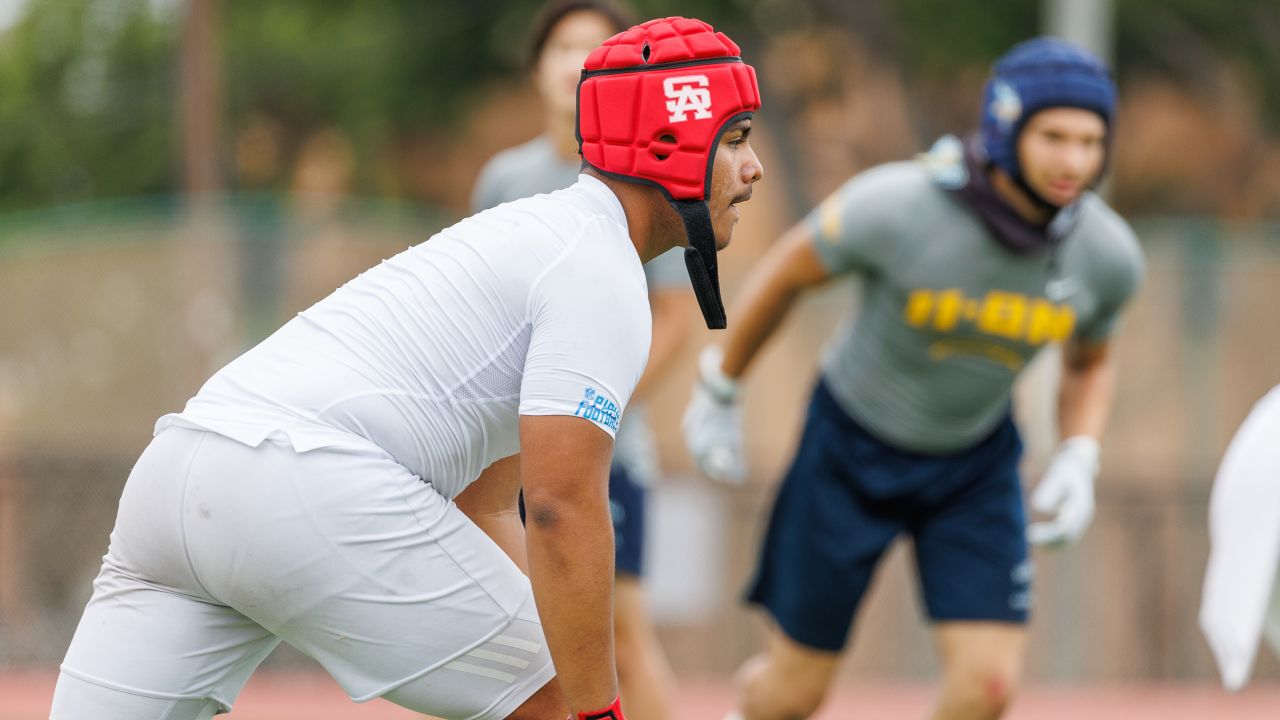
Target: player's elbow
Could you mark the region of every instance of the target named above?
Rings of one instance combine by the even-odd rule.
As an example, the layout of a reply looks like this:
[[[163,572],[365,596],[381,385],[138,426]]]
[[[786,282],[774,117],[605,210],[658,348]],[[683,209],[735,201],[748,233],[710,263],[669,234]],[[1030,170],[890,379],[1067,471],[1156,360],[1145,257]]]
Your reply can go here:
[[[527,527],[538,531],[551,532],[575,529],[588,519],[593,517],[597,508],[593,507],[593,499],[576,493],[568,492],[530,492],[526,490],[524,499]]]
[[[565,500],[549,497],[540,497],[532,498],[526,494],[525,501],[526,523],[543,531],[553,531],[564,524],[567,509]]]

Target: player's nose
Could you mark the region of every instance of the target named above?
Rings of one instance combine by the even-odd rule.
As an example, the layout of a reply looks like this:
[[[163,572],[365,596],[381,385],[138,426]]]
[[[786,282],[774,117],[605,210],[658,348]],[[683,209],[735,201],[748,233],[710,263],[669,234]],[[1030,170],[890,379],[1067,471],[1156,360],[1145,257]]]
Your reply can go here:
[[[743,183],[752,184],[762,179],[764,175],[764,168],[753,148],[750,148],[741,170]]]
[[[1092,149],[1085,143],[1077,143],[1068,146],[1065,151],[1064,164],[1065,168],[1072,174],[1076,176],[1080,176],[1084,175],[1094,161]]]

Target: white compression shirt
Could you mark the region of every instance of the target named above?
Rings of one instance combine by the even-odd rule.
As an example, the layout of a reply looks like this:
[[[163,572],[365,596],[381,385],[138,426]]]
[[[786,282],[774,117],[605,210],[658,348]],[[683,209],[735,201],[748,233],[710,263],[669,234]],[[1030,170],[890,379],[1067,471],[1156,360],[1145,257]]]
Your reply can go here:
[[[155,431],[174,425],[206,429],[255,447],[266,439],[290,443],[298,453],[324,447],[385,453],[433,485],[445,497],[454,498],[492,462],[519,452],[518,415],[582,416],[612,435],[647,361],[651,330],[645,275],[629,235],[622,206],[605,184],[584,174],[575,185],[555,193],[519,200],[472,216],[358,276],[216,373],[180,413],[162,416]]]

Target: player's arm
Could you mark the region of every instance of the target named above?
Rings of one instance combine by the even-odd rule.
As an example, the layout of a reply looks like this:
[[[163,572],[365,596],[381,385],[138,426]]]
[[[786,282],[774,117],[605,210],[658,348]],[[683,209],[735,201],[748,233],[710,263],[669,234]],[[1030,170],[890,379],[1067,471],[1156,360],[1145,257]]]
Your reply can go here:
[[[1111,353],[1112,339],[1117,336],[1122,312],[1138,290],[1145,272],[1145,265],[1137,238],[1127,224],[1117,218],[1112,222],[1107,247],[1114,252],[1100,264],[1097,274],[1098,307],[1089,317],[1081,319],[1074,335],[1062,349],[1062,374],[1058,397],[1058,422],[1062,438],[1085,437],[1100,441],[1108,421],[1115,393],[1116,372]]]
[[[853,273],[870,278],[880,274],[892,259],[899,231],[895,211],[898,183],[892,170],[888,176],[873,170],[853,177],[782,237],[753,268],[731,314],[732,318],[722,347],[708,347],[699,359],[700,380],[695,386],[682,423],[686,444],[698,467],[711,478],[736,483],[747,478],[738,382],[803,292],[841,274]]]
[[[511,559],[527,576],[528,570],[525,542],[525,531],[519,515],[519,496],[521,487],[520,466],[520,455],[516,454],[495,462],[483,471],[480,476],[455,498],[455,504],[468,518],[485,532]]]
[[[1105,340],[1088,340],[1077,338],[1067,344],[1063,352],[1062,376],[1058,394],[1058,420],[1061,436],[1065,438],[1084,436],[1100,441],[1106,426],[1114,398],[1115,370],[1110,353],[1110,343]]]
[[[612,440],[609,434],[585,419],[560,415],[534,416],[524,415],[520,417],[521,467],[525,498],[528,566],[535,599],[561,687],[573,713],[607,707],[618,695],[614,661],[612,607],[614,547],[607,492]]]
[[[646,368],[632,395],[632,401],[646,398],[665,375],[689,336],[693,318],[698,316],[696,298],[692,290],[686,287],[656,289],[650,292],[650,304],[652,315],[652,339]]]
[[[815,248],[814,230],[811,223],[802,222],[787,232],[757,264],[745,283],[725,338],[721,371],[728,378],[738,378],[743,375],[760,350],[776,330],[802,292],[827,281],[831,275]]]
[[[564,698],[575,713],[608,708],[618,695],[614,658],[613,619],[614,539],[608,500],[608,476],[613,447],[612,438],[649,354],[651,320],[642,278],[631,271],[633,261],[613,243],[582,242],[534,283],[528,303],[532,327],[520,390],[520,461],[526,514],[526,545],[530,582]],[[608,225],[603,231],[618,232]]]
[[[711,478],[730,483],[743,482],[746,475],[738,381],[759,351],[781,323],[799,295],[806,289],[825,282],[831,275],[815,247],[812,224],[805,221],[786,233],[757,266],[747,281],[729,327],[723,348],[708,347],[699,359],[700,381],[696,384],[682,420],[682,427],[688,449],[698,467]]]
[[[1097,311],[1077,326],[1076,333],[1063,349],[1063,363],[1058,399],[1058,423],[1062,439],[1038,485],[1029,497],[1032,509],[1053,517],[1028,525],[1027,536],[1032,543],[1051,546],[1064,544],[1081,538],[1091,522],[1095,511],[1094,482],[1100,468],[1100,444],[1112,407],[1115,391],[1115,370],[1109,338],[1114,338],[1121,312],[1140,284],[1144,268],[1136,238],[1126,224],[1118,223],[1113,229],[1115,234],[1109,246],[1118,253],[1098,282],[1100,304]]]
[[[1109,344],[1105,339],[1091,340],[1075,337],[1063,349],[1063,366],[1058,398],[1058,421],[1062,440],[1030,499],[1032,509],[1054,517],[1028,525],[1027,534],[1030,543],[1056,547],[1079,539],[1087,529],[1095,513],[1094,481],[1099,469],[1100,441],[1110,412],[1114,393],[1114,369],[1109,350]]]

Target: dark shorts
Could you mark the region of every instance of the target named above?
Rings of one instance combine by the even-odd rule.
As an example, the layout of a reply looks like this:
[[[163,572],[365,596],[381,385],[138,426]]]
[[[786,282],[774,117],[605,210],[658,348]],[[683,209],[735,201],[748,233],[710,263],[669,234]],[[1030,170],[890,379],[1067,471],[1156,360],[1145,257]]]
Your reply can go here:
[[[642,485],[638,484],[621,464],[616,463],[611,466],[609,481],[609,501],[614,531],[615,549],[615,573],[641,576],[643,567],[643,552],[645,520],[646,490]]]
[[[645,522],[646,488],[634,480],[621,464],[616,463],[611,466],[609,480],[609,502],[614,532],[615,550],[615,574],[625,574],[640,577],[643,573],[643,550]],[[519,509],[521,521],[525,521],[525,509],[522,493],[519,498]]]
[[[968,450],[945,455],[929,455],[900,450],[873,437],[839,406],[822,381],[814,391],[797,455],[778,492],[748,600],[766,607],[790,639],[820,650],[839,651],[846,643],[853,619],[879,560],[899,533],[913,537],[918,578],[927,613],[933,621],[999,621],[1026,623],[1032,573],[1025,536],[1025,518],[1018,467],[1023,445],[1011,418],[1006,418],[992,434]]]

